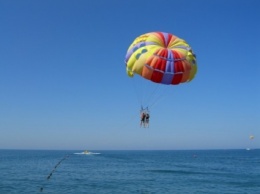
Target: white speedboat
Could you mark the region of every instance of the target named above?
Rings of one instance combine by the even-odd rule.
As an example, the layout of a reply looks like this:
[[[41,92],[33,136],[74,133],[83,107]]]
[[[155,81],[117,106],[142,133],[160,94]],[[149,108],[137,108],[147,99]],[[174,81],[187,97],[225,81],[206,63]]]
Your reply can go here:
[[[85,154],[90,154],[92,153],[87,150],[86,150],[82,153]]]
[[[99,153],[91,152],[87,150],[84,151],[79,153],[75,153],[73,154],[84,155],[96,155],[101,153]]]

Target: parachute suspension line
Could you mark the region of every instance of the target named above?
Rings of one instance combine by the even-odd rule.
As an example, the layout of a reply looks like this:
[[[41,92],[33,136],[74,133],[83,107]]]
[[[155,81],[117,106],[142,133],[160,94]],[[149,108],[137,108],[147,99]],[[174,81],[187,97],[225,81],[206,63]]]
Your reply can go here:
[[[151,108],[152,107],[156,104],[162,99],[166,96],[162,96],[162,94],[160,97],[159,95],[149,107]]]
[[[151,99],[153,98],[159,89],[159,85],[161,84],[157,84],[156,86],[147,98],[148,102],[147,101],[147,106],[150,106]]]
[[[143,80],[139,77],[137,75],[134,79],[133,77],[133,85],[136,97],[138,102],[139,102],[141,109],[147,109],[145,108],[151,107],[159,101],[165,94],[165,92],[163,92],[165,88],[164,85],[160,84],[156,84],[152,82],[149,82],[149,80]]]
[[[148,106],[144,108],[145,107],[141,106],[140,113],[145,112],[149,112],[149,107]]]
[[[46,180],[50,180],[51,177],[56,170],[59,165],[65,160],[71,156],[69,155],[67,155],[61,159],[55,166],[51,172],[49,174],[46,179]],[[43,185],[40,189],[40,192],[42,192],[44,187]]]
[[[143,100],[142,97],[143,95],[140,96],[139,93],[140,88],[139,90],[138,90],[137,86],[138,86],[136,79],[135,78],[131,78],[134,79],[132,81],[132,85],[133,87],[135,92],[136,98],[139,104],[142,105]],[[140,84],[139,86],[140,87]]]
[[[150,85],[155,83],[150,83],[150,81],[142,78],[138,75],[135,75],[135,76],[132,81],[133,81],[132,83],[135,93],[137,100],[140,106],[146,107],[144,106],[149,106],[149,102],[154,95],[158,87],[158,85],[152,85],[152,89]],[[155,90],[151,93],[151,89]]]
[[[140,78],[140,79],[137,85],[139,86],[141,91],[139,91],[139,93],[141,96],[141,107],[146,108],[150,107],[151,104],[154,100],[158,94],[158,93],[160,90],[162,84],[155,84],[155,83],[150,81],[150,80]]]
[[[169,91],[168,92],[166,87],[168,87],[161,84],[159,85],[158,86],[158,90],[156,91],[157,97],[156,95],[154,99],[153,97],[153,101],[149,104],[150,109],[152,107],[160,101],[170,94]]]

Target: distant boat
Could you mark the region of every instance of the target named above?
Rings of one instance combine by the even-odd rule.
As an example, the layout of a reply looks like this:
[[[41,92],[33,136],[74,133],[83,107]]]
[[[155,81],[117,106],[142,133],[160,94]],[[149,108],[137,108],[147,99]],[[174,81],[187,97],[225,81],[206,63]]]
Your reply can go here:
[[[86,150],[82,153],[85,154],[90,154],[92,153],[87,150]]]
[[[252,149],[248,148],[246,148],[247,151],[248,149],[248,151]]]
[[[77,153],[73,153],[75,154],[82,155],[96,155],[101,153],[99,153],[91,152],[87,150],[85,150],[85,151]]]

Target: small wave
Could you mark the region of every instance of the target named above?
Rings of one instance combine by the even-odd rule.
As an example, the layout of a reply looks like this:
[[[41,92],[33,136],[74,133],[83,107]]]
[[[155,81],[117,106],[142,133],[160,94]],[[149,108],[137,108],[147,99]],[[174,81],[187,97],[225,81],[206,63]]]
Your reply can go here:
[[[174,174],[205,174],[201,172],[190,171],[180,170],[148,170],[149,172],[158,173],[163,173],[167,174],[165,173]]]

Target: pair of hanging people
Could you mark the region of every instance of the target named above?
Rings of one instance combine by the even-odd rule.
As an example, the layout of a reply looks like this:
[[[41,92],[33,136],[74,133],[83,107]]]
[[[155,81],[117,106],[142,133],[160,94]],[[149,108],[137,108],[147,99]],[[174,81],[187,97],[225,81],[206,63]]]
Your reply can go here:
[[[141,111],[140,120],[141,118],[140,123],[140,127],[145,127],[143,128],[149,127],[149,121],[150,117],[149,112],[142,109],[141,110]]]

